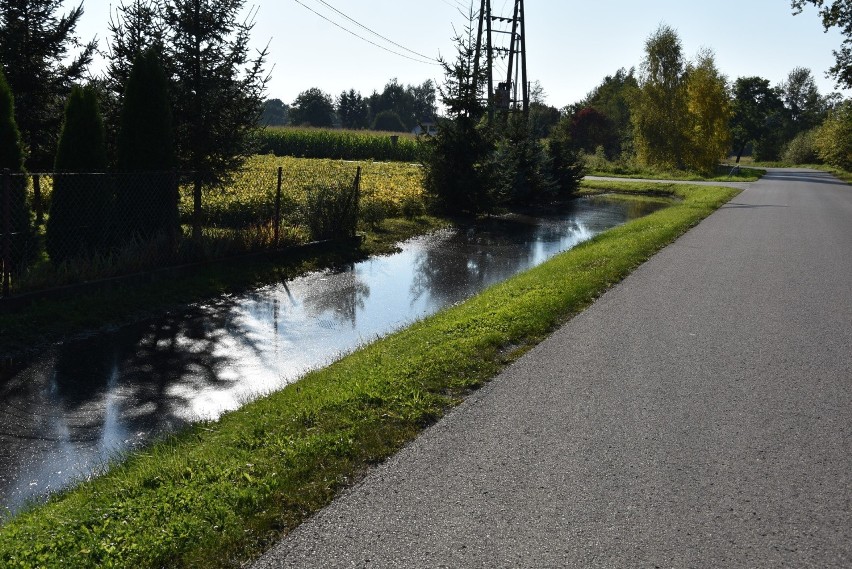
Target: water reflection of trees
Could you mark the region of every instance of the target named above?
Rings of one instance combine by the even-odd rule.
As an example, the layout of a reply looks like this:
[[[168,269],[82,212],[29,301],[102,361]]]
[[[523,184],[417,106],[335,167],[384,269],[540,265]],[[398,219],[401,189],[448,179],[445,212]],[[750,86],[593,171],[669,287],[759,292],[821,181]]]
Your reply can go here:
[[[339,272],[329,274],[327,278],[320,284],[308,290],[304,299],[305,310],[308,315],[322,322],[330,315],[337,323],[350,323],[353,329],[357,326],[357,313],[364,309],[365,303],[370,294],[370,288],[359,276],[352,265]]]
[[[122,328],[113,332],[65,344],[5,381],[0,390],[0,485],[5,489],[15,483],[16,474],[51,463],[60,453],[65,456],[75,448],[86,449],[86,456],[108,456],[121,448],[101,449],[108,442],[122,442],[111,430],[131,434],[131,440],[141,431],[149,435],[172,430],[185,424],[193,395],[210,388],[227,389],[240,379],[223,379],[222,371],[245,351],[261,354],[261,348],[246,334],[235,333],[233,304],[226,301],[213,306],[198,307],[151,322]],[[230,341],[228,351],[220,348],[225,337]],[[91,463],[92,470],[100,465]]]
[[[411,291],[412,301],[416,302],[428,294],[434,302],[442,305],[454,303],[469,297],[486,286],[515,274],[519,267],[527,263],[530,244],[534,242],[538,227],[524,221],[502,219],[490,221],[482,225],[459,230],[453,238],[437,247],[428,247],[416,261]]]

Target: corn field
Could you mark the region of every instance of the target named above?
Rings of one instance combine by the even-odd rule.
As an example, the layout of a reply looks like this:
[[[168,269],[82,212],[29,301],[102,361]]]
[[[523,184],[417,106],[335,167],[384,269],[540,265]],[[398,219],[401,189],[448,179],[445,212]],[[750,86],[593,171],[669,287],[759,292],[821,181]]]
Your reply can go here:
[[[269,127],[259,134],[258,151],[262,154],[270,154],[306,158],[322,158],[352,160],[371,160],[413,162],[418,160],[419,152],[419,143],[413,135],[409,134],[367,131],[340,130],[282,127]]]

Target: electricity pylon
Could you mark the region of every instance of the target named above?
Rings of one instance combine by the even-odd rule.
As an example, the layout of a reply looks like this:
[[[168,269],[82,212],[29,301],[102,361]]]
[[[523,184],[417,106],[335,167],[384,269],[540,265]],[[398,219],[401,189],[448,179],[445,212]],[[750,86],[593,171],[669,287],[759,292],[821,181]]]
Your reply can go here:
[[[488,84],[487,105],[489,116],[493,118],[495,110],[528,112],[529,106],[529,84],[527,76],[524,6],[523,0],[515,0],[512,18],[492,15],[491,0],[481,0],[475,59],[474,82],[479,80],[479,64],[483,48],[486,55],[486,75]],[[505,81],[499,81],[495,90],[494,85],[494,56],[508,59]],[[504,41],[495,41],[495,35]],[[485,33],[485,42],[483,46],[483,33]],[[505,46],[507,38],[509,47]]]

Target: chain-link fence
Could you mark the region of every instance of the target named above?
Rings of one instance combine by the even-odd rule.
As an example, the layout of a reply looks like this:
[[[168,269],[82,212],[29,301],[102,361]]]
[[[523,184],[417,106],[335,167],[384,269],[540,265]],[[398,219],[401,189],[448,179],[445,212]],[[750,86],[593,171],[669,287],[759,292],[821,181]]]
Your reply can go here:
[[[0,264],[3,296],[152,270],[164,267],[284,247],[316,240],[354,236],[360,191],[360,167],[342,179],[306,188],[289,186],[281,169],[245,170],[218,187],[205,187],[194,173],[170,172],[116,173],[52,173],[26,174],[3,172],[0,182]]]

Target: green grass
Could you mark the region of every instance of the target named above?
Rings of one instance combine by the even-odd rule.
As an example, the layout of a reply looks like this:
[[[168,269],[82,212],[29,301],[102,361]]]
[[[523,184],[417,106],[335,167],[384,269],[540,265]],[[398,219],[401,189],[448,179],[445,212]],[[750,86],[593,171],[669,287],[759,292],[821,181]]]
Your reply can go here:
[[[731,166],[721,166],[717,176],[708,176],[686,171],[666,171],[646,169],[631,171],[593,169],[586,173],[591,176],[614,177],[629,179],[642,179],[640,178],[659,180],[682,181],[738,182],[753,182],[759,180],[766,172],[757,168],[747,168],[741,167],[738,172],[731,173]]]
[[[630,179],[646,179],[680,181],[746,182],[758,181],[766,172],[758,168],[750,168],[742,167],[736,172],[732,172],[733,164],[720,164],[714,175],[710,176],[696,172],[680,170],[662,170],[640,165],[629,159],[624,159],[613,161],[599,153],[586,156],[587,174],[592,176],[615,177]]]
[[[695,186],[587,182],[583,191],[655,192],[681,198],[673,206],[607,232],[465,302],[378,341],[276,393],[229,414],[216,423],[200,424],[133,456],[104,475],[7,522],[0,530],[0,565],[7,567],[235,567],[259,554],[275,540],[328,502],[373,464],[384,460],[472,390],[492,378],[501,368],[583,308],[659,250],[734,196],[738,190]]]

